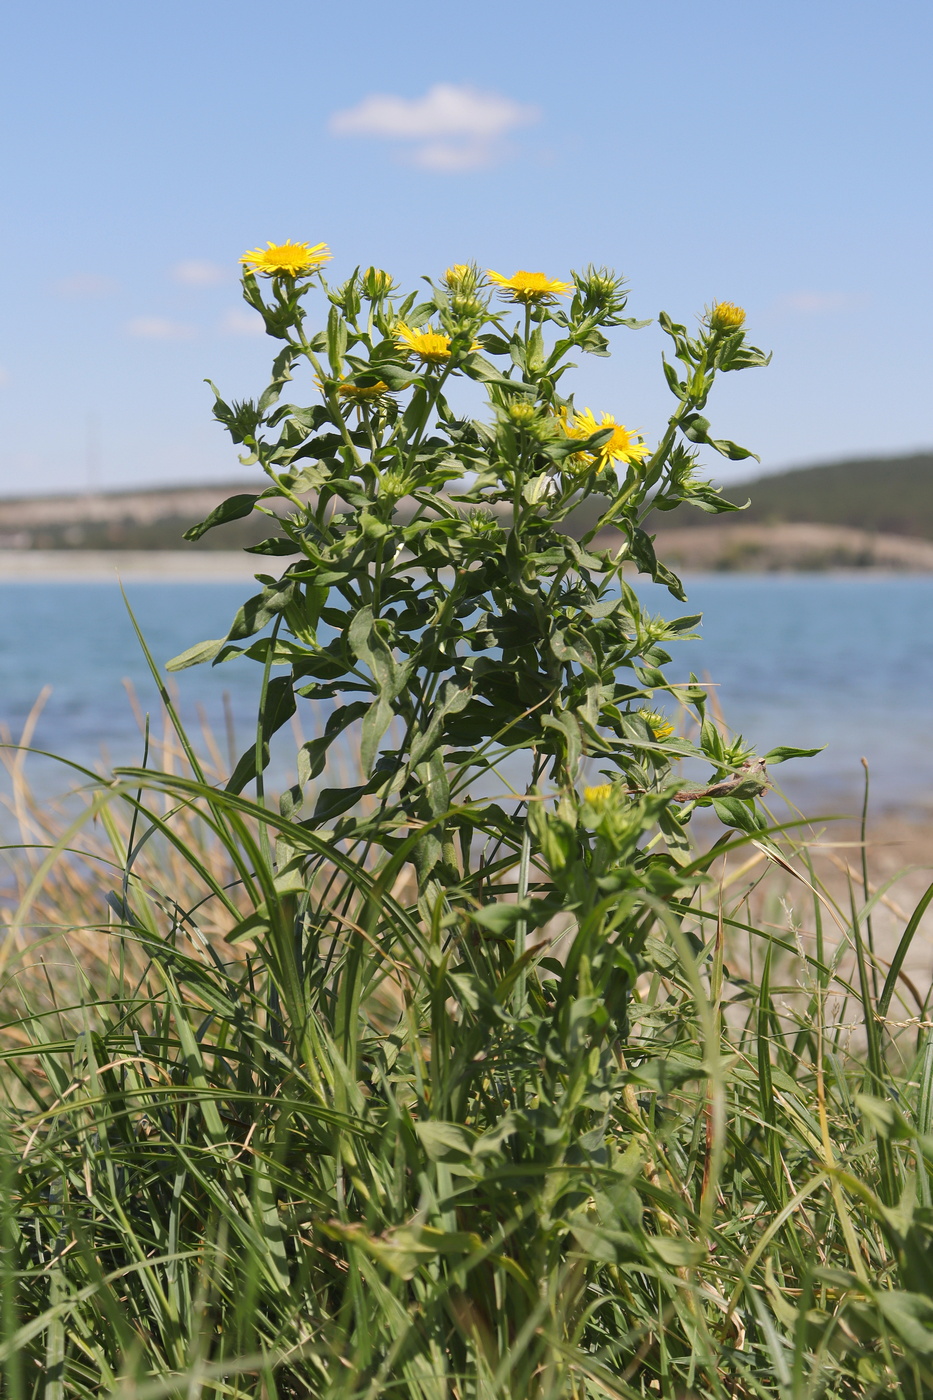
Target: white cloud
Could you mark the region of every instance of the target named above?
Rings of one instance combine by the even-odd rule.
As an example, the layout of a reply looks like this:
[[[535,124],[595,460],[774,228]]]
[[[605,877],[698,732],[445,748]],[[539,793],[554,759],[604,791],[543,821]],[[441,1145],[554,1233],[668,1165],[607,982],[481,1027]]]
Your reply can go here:
[[[371,94],[354,107],[335,112],[329,122],[329,131],[336,136],[358,136],[417,143],[407,157],[412,163],[429,170],[449,172],[482,167],[502,157],[501,140],[510,130],[539,121],[541,114],[537,107],[521,104],[500,94],[480,91],[471,87],[440,83],[431,87],[423,97],[412,99],[390,94]]]
[[[92,299],[108,295],[115,291],[118,285],[115,279],[105,275],[93,273],[77,273],[56,281],[53,289],[58,295],[71,299]]]
[[[409,162],[427,170],[446,173],[479,168],[493,164],[502,154],[501,148],[481,139],[462,142],[446,141],[432,141],[417,146],[408,156]]]
[[[179,340],[191,338],[195,333],[194,328],[187,324],[156,316],[145,316],[135,318],[128,322],[126,328],[129,334],[135,337],[156,340]]]
[[[242,308],[236,308],[228,311],[222,319],[221,328],[226,333],[237,335],[263,335],[265,331],[265,324],[262,318],[257,312]]]
[[[174,280],[185,285],[200,287],[213,286],[228,280],[229,274],[225,267],[207,260],[191,259],[179,262],[171,270],[171,275]]]
[[[838,293],[825,293],[810,291],[800,291],[786,294],[778,299],[777,304],[779,309],[799,314],[808,315],[822,314],[849,309],[859,304],[862,299],[852,294]]]

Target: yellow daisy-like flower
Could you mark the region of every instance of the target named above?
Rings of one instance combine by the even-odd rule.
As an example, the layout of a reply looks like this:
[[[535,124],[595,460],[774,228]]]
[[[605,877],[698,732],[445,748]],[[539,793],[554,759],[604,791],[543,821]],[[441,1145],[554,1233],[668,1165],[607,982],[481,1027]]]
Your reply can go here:
[[[564,295],[571,290],[571,283],[547,278],[544,273],[519,270],[509,278],[489,269],[486,276],[500,288],[500,294],[507,301],[533,305],[552,300],[557,296]]]
[[[354,403],[369,402],[374,401],[390,392],[389,387],[385,382],[379,380],[372,384],[360,385],[347,380],[337,386],[337,393],[339,397]]]
[[[326,244],[293,243],[288,239],[283,245],[269,243],[268,248],[249,250],[239,260],[256,273],[268,276],[286,276],[295,277],[305,275],[315,271],[332,256]]]
[[[434,330],[429,324],[418,331],[402,323],[398,323],[395,328],[396,339],[401,348],[413,354],[427,364],[441,364],[449,360],[451,353],[451,340],[449,336]],[[481,347],[474,341],[470,347],[472,353]]]
[[[400,346],[428,364],[441,364],[450,358],[450,337],[434,330],[430,325],[420,330],[416,330],[400,322],[395,329],[396,340]]]
[[[655,739],[661,741],[671,736],[674,732],[674,726],[665,715],[655,711],[641,710],[639,713],[648,726]]]
[[[568,437],[585,440],[604,428],[612,428],[612,434],[596,453],[575,453],[568,461],[579,469],[589,468],[597,464],[602,468],[612,460],[638,465],[651,452],[648,446],[636,433],[617,423],[612,415],[604,413],[599,424],[590,409],[575,412],[572,420],[565,408],[561,414],[563,430]]]
[[[715,331],[724,331],[740,329],[744,324],[746,315],[744,308],[730,302],[714,302],[709,315],[709,324],[711,329]]]
[[[584,787],[583,800],[595,807],[602,807],[611,799],[613,789],[610,783]]]

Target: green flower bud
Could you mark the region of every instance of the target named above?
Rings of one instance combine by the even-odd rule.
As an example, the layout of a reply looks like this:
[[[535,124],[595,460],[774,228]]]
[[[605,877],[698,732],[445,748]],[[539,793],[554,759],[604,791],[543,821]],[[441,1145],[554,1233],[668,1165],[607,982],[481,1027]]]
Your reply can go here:
[[[375,301],[383,299],[396,289],[390,274],[371,265],[363,275],[362,280],[363,290],[368,299]]]

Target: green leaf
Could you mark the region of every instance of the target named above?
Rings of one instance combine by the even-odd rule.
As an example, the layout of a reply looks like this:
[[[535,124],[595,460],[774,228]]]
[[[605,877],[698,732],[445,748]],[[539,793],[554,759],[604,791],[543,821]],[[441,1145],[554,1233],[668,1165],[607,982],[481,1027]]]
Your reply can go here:
[[[690,1268],[699,1266],[706,1258],[706,1250],[703,1245],[686,1238],[663,1235],[646,1237],[652,1251],[668,1266]]]
[[[265,586],[261,593],[253,596],[238,610],[226,640],[234,642],[256,634],[285,609],[295,596],[298,586],[297,580],[286,577],[276,583]]]
[[[303,824],[313,828],[328,824],[354,806],[369,789],[369,784],[360,784],[355,786],[321,790],[309,822]]]
[[[296,555],[301,552],[300,547],[287,537],[279,536],[277,537],[270,537],[254,545],[245,547],[245,552],[258,555],[280,557]]]
[[[315,740],[305,742],[299,751],[298,758],[298,768],[299,782],[302,787],[319,775],[325,767],[327,751],[338,735],[367,712],[369,707],[365,701],[356,701],[332,711],[328,718],[323,735]]]
[[[414,1129],[420,1143],[431,1160],[443,1160],[451,1155],[468,1157],[472,1153],[475,1137],[471,1131],[458,1124],[443,1121],[430,1120],[413,1122]]]
[[[410,671],[410,664],[398,662],[379,629],[388,627],[387,621],[377,622],[369,605],[365,605],[356,612],[348,630],[348,640],[353,653],[368,666],[373,676],[378,693],[363,722],[360,757],[364,774],[368,777],[375,761],[379,744],[391,721],[394,712],[392,702],[405,684]]]
[[[189,648],[166,663],[165,669],[170,672],[180,671],[189,667],[213,661],[226,643],[226,638],[204,641]]]
[[[804,749],[784,746],[780,746],[763,755],[763,761],[767,764],[774,764],[783,762],[793,758],[812,757],[824,751],[825,747]]]
[[[881,1289],[874,1294],[880,1313],[907,1345],[924,1355],[933,1354],[933,1301],[920,1294],[897,1290]]]
[[[269,741],[272,735],[280,729],[296,711],[296,704],[290,675],[272,677],[268,683],[265,701],[261,714],[259,749],[259,767],[263,772],[269,763]],[[240,793],[245,785],[257,776],[257,744],[255,743],[241,756],[224,789],[235,794]]]
[[[765,819],[753,808],[739,798],[726,797],[713,800],[712,804],[718,818],[726,826],[733,827],[751,834],[758,834],[767,824]]]
[[[424,732],[415,736],[410,748],[409,763],[412,768],[419,764],[441,742],[446,718],[463,710],[471,698],[472,686],[468,684],[463,687],[453,680],[447,680],[443,685],[439,699],[435,706],[429,723]]]
[[[209,531],[219,525],[250,515],[261,493],[251,494],[244,494],[233,495],[217,507],[200,523],[190,528],[184,533],[183,538],[190,541],[196,541]]]

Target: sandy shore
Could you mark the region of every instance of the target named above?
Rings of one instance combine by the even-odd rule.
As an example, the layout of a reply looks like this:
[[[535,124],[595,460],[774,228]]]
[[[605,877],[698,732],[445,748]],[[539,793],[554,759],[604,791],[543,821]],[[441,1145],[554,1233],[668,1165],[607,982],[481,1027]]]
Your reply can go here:
[[[116,550],[0,550],[0,581],[111,582],[125,581],[232,582],[251,580],[257,572],[267,572],[278,562],[238,551],[206,551],[200,552],[177,550],[126,551]]]
[[[872,935],[882,980],[913,912],[933,880],[933,815],[914,820],[894,812],[869,819],[867,837],[869,889],[876,900],[871,913]],[[743,922],[750,906],[754,924],[800,945],[812,954],[815,950],[815,897],[806,862],[799,855],[790,857],[791,872],[771,864],[751,846],[735,851],[717,874],[726,881],[726,903]],[[857,910],[865,904],[859,824],[847,820],[801,827],[793,836],[808,847],[817,886],[828,957],[838,950],[840,974],[856,979],[857,969],[845,928],[850,919],[850,887]],[[899,995],[890,1014],[893,1020],[931,1015],[923,1006],[933,980],[933,904],[924,912],[904,963]],[[744,935],[738,935],[733,949],[741,965]],[[707,844],[706,837],[721,834],[711,826],[700,842],[701,848]]]
[[[674,568],[726,571],[778,571],[877,570],[916,573],[933,572],[933,542],[923,539],[877,533],[847,527],[810,524],[747,525],[730,517],[720,523],[686,528],[665,528],[656,524],[656,555]]]

